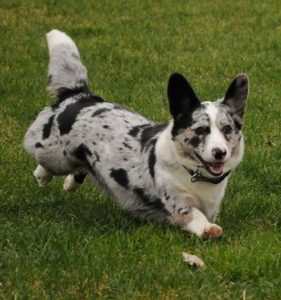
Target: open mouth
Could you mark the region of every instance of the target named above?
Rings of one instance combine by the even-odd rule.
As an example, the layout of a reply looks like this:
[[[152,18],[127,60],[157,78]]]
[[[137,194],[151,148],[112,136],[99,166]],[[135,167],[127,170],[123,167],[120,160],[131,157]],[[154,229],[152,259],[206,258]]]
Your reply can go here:
[[[197,157],[203,165],[208,172],[212,175],[215,176],[219,176],[223,173],[224,163],[220,162],[215,162],[213,163],[207,162],[200,157],[197,153],[195,153]]]
[[[212,174],[213,175],[218,176],[222,174],[223,173],[223,169],[224,165],[223,163],[206,163],[205,161],[205,166],[208,172]]]

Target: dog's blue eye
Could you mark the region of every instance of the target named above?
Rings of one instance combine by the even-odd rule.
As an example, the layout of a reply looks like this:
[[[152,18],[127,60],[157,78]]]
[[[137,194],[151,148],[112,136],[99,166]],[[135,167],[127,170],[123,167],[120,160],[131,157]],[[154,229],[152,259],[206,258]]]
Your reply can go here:
[[[210,128],[206,126],[207,127],[199,127],[195,129],[195,133],[198,135],[202,135],[209,134],[210,132]]]
[[[230,134],[232,131],[232,127],[229,125],[225,125],[227,126],[224,126],[222,130],[224,134]]]

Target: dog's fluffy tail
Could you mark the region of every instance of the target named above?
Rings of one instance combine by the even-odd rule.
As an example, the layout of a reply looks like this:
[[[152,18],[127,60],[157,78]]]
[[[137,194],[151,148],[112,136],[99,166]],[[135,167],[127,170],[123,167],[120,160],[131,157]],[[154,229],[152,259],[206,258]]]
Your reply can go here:
[[[77,48],[75,44],[71,38],[64,33],[55,29],[46,34],[49,53],[50,58],[49,63],[48,74],[49,78],[48,83],[48,89],[54,94],[59,97],[65,94],[72,93],[76,91],[78,92],[83,90],[87,90],[87,70],[81,62],[79,53]]]

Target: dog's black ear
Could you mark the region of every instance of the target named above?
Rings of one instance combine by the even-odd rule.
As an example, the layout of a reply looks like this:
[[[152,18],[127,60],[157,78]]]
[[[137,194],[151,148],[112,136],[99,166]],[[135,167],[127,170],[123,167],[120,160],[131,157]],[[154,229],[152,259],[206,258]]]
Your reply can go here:
[[[223,102],[226,105],[230,108],[232,113],[239,116],[242,121],[244,114],[244,112],[248,95],[249,91],[249,80],[247,75],[245,74],[239,74],[233,81],[230,85],[225,95]]]
[[[192,88],[186,79],[179,73],[175,73],[170,76],[168,84],[168,96],[169,102],[170,112],[173,117],[175,121],[180,119],[185,114],[193,112],[196,108],[200,106],[200,102]]]

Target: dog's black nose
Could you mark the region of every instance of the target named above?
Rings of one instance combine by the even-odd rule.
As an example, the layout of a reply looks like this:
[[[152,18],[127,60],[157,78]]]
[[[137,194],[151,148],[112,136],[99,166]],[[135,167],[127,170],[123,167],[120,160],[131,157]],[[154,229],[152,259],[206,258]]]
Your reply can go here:
[[[213,157],[217,160],[221,160],[224,159],[225,155],[226,156],[227,151],[225,149],[215,148],[213,150],[212,148],[212,153]]]

